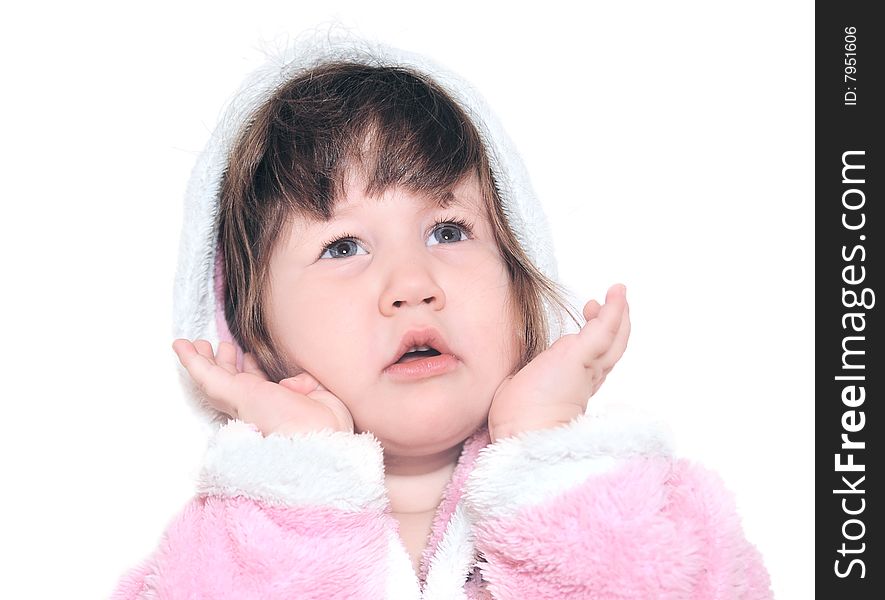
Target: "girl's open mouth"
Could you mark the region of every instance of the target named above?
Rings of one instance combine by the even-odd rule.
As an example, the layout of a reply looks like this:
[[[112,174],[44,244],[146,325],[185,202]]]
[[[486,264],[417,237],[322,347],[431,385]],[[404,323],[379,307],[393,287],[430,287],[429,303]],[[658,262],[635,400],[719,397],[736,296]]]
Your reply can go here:
[[[402,382],[419,380],[451,372],[457,367],[460,361],[453,354],[442,354],[435,350],[406,353],[399,361],[385,368],[384,373],[394,380]]]
[[[408,352],[401,357],[395,364],[407,363],[427,357],[439,356],[441,353],[431,347],[429,350],[417,350]]]

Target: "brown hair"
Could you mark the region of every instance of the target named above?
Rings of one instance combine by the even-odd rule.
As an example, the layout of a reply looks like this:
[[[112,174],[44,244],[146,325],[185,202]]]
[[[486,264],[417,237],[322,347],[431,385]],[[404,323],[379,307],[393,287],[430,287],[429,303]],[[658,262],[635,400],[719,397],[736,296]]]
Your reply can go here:
[[[442,200],[463,177],[477,174],[494,236],[511,281],[511,301],[515,303],[522,366],[546,348],[549,328],[544,303],[556,304],[578,323],[558,284],[541,273],[528,258],[508,225],[481,137],[464,110],[437,84],[406,68],[371,66],[346,62],[330,62],[303,73],[281,85],[257,111],[234,144],[221,187],[218,220],[219,248],[225,267],[225,317],[234,339],[254,357],[274,382],[292,375],[269,331],[263,308],[271,252],[292,213],[319,220],[329,220],[351,169],[360,168],[368,195],[379,194],[391,186],[400,186]]]

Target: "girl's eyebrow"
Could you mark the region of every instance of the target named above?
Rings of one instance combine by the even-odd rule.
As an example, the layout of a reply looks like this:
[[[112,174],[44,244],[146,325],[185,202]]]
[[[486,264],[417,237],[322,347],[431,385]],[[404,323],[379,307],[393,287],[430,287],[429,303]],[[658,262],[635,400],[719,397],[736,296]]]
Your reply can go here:
[[[463,207],[463,203],[457,198],[455,196],[451,190],[448,190],[441,194],[438,198],[436,203],[439,208],[445,209],[449,208],[453,203],[460,207]]]
[[[479,202],[470,197],[466,198],[461,196],[456,196],[453,192],[449,190],[440,195],[435,202],[436,207],[443,209],[447,209],[453,206],[469,211],[476,210],[478,206],[481,206],[481,202]]]
[[[478,203],[481,207],[481,202],[477,203],[469,197],[465,197],[454,194],[450,189],[440,194],[425,197],[422,212],[429,212],[435,210],[446,210],[453,206],[472,214],[476,211],[483,209],[476,207]],[[304,222],[306,229],[302,231],[302,235],[311,230],[313,235],[320,237],[328,235],[337,228],[337,221],[347,218],[355,208],[350,207],[339,210],[340,205],[334,208],[329,218],[325,219],[309,216],[305,217]],[[298,243],[299,245],[305,240],[303,235]]]
[[[436,209],[447,209],[453,206],[469,211],[476,208],[468,199],[457,196],[450,190],[436,196],[426,196],[424,212]],[[340,210],[340,206],[335,206],[328,220],[322,220],[325,222],[330,222],[347,216],[353,209],[349,207]]]

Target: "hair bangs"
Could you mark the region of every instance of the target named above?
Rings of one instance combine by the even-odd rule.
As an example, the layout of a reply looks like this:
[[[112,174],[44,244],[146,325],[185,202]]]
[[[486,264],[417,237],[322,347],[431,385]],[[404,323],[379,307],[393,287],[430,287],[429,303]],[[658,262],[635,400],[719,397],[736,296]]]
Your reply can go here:
[[[378,196],[391,187],[400,186],[440,200],[467,174],[481,172],[485,165],[483,145],[468,116],[437,85],[408,70],[396,68],[380,70],[360,65],[332,64],[309,78],[295,80],[279,91],[274,113],[266,120],[266,152],[253,174],[258,205],[282,200],[290,211],[315,220],[330,220],[337,201],[343,197],[347,178],[355,174],[363,180],[367,195]]]

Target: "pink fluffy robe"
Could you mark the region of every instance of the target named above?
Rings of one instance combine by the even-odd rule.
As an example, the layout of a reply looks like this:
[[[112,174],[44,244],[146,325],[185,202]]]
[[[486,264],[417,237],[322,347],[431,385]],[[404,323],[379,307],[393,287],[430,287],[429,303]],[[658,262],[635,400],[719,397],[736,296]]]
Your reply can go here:
[[[563,427],[526,433],[491,444],[484,429],[465,442],[461,458],[438,509],[419,572],[416,576],[389,510],[384,485],[382,448],[373,436],[325,432],[266,438],[244,423],[232,422],[218,429],[209,446],[196,496],[169,527],[152,557],[121,580],[114,599],[421,599],[539,600],[568,598],[606,600],[759,600],[772,598],[768,576],[758,552],[744,537],[731,495],[715,474],[671,455],[661,430],[633,417],[588,414]]]

